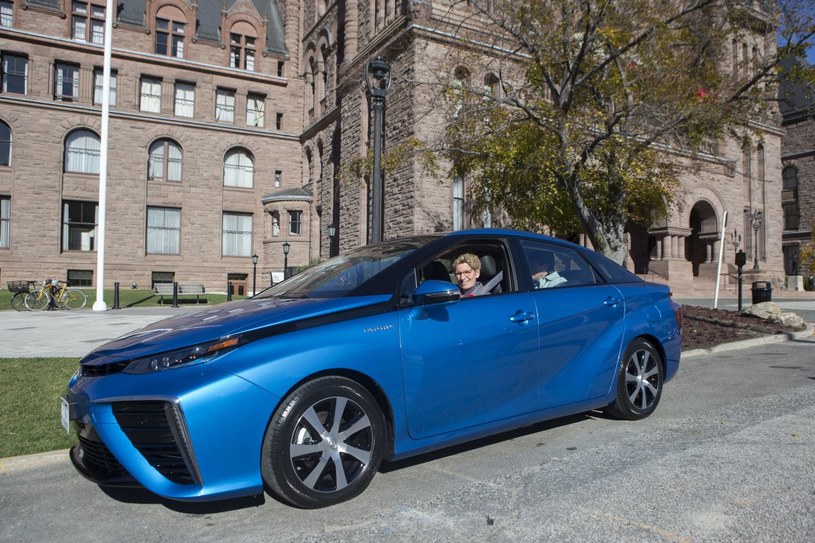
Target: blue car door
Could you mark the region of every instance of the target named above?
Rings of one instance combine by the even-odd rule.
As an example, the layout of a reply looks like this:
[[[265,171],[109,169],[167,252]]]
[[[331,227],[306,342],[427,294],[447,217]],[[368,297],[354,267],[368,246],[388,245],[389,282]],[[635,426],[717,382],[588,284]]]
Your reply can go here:
[[[570,248],[535,241],[523,241],[522,244],[533,282],[530,294],[535,303],[540,355],[542,362],[539,393],[539,408],[546,409],[584,401],[606,395],[614,382],[616,366],[620,355],[625,323],[625,301],[617,287],[599,282],[591,266]]]
[[[504,293],[473,297],[450,302],[403,308],[398,311],[404,377],[406,410],[409,433],[415,440],[473,427],[537,410],[537,391],[539,371],[538,334],[534,321],[535,306],[530,293],[507,292],[504,288]]]

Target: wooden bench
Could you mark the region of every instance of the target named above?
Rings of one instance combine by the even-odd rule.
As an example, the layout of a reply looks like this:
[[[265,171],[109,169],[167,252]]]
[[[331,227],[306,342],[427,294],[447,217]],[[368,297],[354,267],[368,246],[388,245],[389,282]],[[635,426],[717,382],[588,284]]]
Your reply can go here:
[[[201,295],[205,294],[205,289],[203,285],[199,284],[177,284],[177,296],[190,296],[194,295],[196,298],[196,303],[207,302],[206,298],[201,299]],[[154,286],[154,293],[160,296],[159,304],[163,304],[163,297],[166,296],[173,297],[174,283],[156,283]]]

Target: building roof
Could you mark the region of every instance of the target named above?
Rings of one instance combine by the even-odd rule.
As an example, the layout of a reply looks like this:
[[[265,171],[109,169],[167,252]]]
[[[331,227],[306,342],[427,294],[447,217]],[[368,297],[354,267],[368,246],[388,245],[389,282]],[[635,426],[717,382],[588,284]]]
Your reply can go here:
[[[263,204],[287,201],[300,201],[311,202],[313,198],[312,192],[308,189],[302,187],[296,188],[282,189],[263,196],[261,200]]]
[[[201,39],[221,41],[221,31],[220,27],[222,10],[229,10],[238,0],[198,0],[197,7],[196,37]],[[279,53],[286,53],[283,24],[276,2],[272,0],[251,0],[258,12],[261,18],[267,20],[267,51]],[[118,20],[123,23],[145,26],[145,4],[147,0],[125,0],[119,3]],[[52,7],[59,5],[59,0],[28,0],[32,3]]]

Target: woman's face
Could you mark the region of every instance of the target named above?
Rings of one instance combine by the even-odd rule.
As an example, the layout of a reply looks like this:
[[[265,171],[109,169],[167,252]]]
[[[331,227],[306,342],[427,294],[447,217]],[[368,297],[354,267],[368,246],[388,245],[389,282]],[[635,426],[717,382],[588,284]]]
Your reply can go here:
[[[474,270],[470,265],[465,262],[463,262],[456,265],[455,270],[455,275],[460,288],[465,291],[475,286],[477,280],[480,274],[480,270]]]

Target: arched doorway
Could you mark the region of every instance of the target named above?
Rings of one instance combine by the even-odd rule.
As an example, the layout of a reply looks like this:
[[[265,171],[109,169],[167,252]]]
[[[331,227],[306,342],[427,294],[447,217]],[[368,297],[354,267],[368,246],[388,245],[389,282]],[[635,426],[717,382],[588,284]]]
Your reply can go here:
[[[717,228],[718,222],[715,209],[708,201],[698,201],[693,207],[690,213],[689,222],[691,233],[686,239],[685,256],[692,264],[693,276],[708,276],[712,274],[711,278],[715,279],[715,267],[705,266],[713,263],[716,257],[715,250],[719,235]]]

